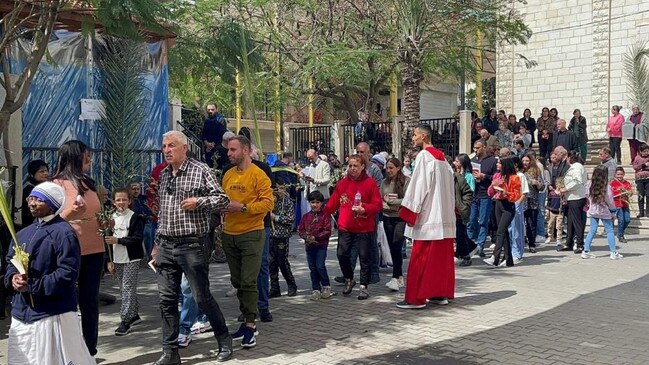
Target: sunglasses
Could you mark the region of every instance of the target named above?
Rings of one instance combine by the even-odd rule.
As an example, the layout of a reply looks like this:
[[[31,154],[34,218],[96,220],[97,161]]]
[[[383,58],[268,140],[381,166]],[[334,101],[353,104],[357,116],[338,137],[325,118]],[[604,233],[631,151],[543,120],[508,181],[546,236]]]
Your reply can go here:
[[[166,190],[167,195],[174,195],[176,186],[176,176],[173,176],[169,181],[169,185],[167,185]]]

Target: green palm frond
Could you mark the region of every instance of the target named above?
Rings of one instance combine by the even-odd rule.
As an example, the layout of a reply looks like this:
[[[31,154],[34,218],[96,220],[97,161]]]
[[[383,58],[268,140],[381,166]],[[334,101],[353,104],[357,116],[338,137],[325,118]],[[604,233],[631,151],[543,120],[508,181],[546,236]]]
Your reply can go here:
[[[106,161],[107,170],[105,174],[107,181],[113,188],[126,186],[134,175],[138,174],[144,162],[136,152],[135,140],[147,116],[147,108],[150,104],[150,90],[146,89],[144,77],[146,65],[144,61],[147,56],[145,43],[115,38],[107,38],[103,52],[103,56],[99,61],[104,77],[102,92],[105,108],[101,123],[105,133]]]
[[[624,57],[624,73],[627,79],[627,88],[634,103],[638,105],[643,112],[649,110],[649,64],[647,63],[649,58],[649,48],[647,48],[647,42],[643,41],[630,46],[629,50]]]

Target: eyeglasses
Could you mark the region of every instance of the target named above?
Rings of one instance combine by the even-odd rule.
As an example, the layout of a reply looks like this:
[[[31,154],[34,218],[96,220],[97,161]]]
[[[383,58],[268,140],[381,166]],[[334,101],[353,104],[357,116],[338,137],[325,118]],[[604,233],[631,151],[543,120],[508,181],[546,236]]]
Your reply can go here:
[[[45,203],[43,200],[37,197],[33,196],[30,196],[25,199],[27,203],[35,202],[40,204]]]
[[[166,190],[167,195],[174,195],[175,189],[176,175],[169,180],[169,185],[167,185]]]

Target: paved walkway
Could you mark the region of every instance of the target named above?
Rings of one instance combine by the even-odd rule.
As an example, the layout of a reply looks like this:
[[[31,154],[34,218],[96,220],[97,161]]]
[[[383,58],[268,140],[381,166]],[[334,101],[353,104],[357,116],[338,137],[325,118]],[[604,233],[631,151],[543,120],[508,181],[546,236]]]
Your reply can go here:
[[[370,287],[371,299],[359,302],[355,296],[343,297],[339,295],[329,300],[316,302],[307,299],[311,293],[304,251],[296,238],[292,242],[292,264],[299,287],[299,295],[293,298],[283,297],[271,300],[274,323],[259,323],[258,346],[250,350],[237,350],[231,364],[444,364],[646,364],[649,359],[649,239],[629,235],[629,243],[620,249],[626,257],[620,261],[609,261],[603,238],[596,239],[594,250],[598,259],[584,260],[571,253],[557,253],[551,248],[543,248],[536,254],[527,254],[519,267],[491,270],[475,258],[473,267],[457,269],[457,298],[447,306],[431,306],[422,310],[408,311],[396,309],[395,304],[403,295],[391,293],[384,287],[391,271],[382,268],[383,283]],[[118,338],[112,333],[119,324],[119,303],[101,307],[98,364],[148,365],[159,357],[161,350],[161,334],[155,277],[150,269],[141,270],[140,300],[143,323],[127,336]],[[227,264],[214,264],[211,268],[212,290],[223,310],[231,330],[238,328],[236,299],[224,297],[229,284]],[[215,339],[209,334],[196,335],[190,347],[180,351],[184,364],[214,364]],[[0,363],[6,363],[6,321],[1,322]],[[328,269],[331,276],[339,273],[333,243],[329,251]],[[117,287],[111,276],[103,284],[105,290],[117,295]]]

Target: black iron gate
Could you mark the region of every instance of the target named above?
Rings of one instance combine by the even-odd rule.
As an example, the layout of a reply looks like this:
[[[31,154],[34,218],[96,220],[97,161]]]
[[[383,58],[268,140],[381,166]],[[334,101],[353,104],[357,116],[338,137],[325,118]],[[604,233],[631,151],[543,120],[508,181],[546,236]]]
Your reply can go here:
[[[295,161],[301,163],[305,163],[306,159],[306,154],[309,149],[314,149],[319,154],[328,154],[333,151],[333,146],[331,146],[331,132],[332,126],[328,125],[322,125],[324,126],[305,127],[291,128],[291,145]]]

